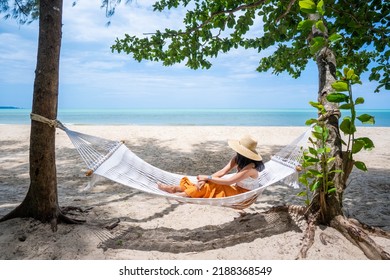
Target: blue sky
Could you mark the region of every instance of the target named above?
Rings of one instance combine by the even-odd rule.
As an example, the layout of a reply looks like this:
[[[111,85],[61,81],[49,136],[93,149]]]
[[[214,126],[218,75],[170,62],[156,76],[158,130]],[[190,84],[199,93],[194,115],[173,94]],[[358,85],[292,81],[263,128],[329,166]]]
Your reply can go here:
[[[159,29],[180,27],[182,23],[183,11],[173,11],[161,13],[152,12],[151,6],[155,1],[135,1],[131,4],[118,7],[114,16],[110,19],[111,25],[106,28],[105,10],[100,8],[100,0],[79,0],[74,8],[71,1],[64,1],[63,26],[60,72],[59,108],[217,108],[252,108],[257,109],[311,108],[308,102],[317,99],[318,76],[316,66],[312,62],[299,79],[293,79],[286,74],[274,75],[270,73],[260,73],[255,70],[261,57],[257,52],[250,50],[235,50],[227,54],[222,54],[214,60],[212,68],[208,70],[190,70],[182,64],[164,68],[160,63],[146,61],[138,63],[129,56],[110,52],[110,47],[117,37],[122,38],[124,34],[139,35]],[[1,20],[0,27],[0,106],[12,106],[31,108],[37,47],[38,27],[37,21],[29,25],[18,26],[13,20]],[[366,103],[359,108],[370,109],[390,109],[390,92],[374,93],[376,83],[370,83],[365,74],[362,78],[363,85],[354,87],[354,95],[365,97]],[[256,32],[261,32],[261,24],[257,23],[255,31],[251,31],[251,36],[256,36]]]

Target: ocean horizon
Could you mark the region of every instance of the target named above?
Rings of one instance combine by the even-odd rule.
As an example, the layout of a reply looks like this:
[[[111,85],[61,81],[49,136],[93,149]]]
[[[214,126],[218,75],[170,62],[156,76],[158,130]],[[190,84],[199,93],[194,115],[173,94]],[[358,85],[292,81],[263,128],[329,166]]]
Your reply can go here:
[[[305,126],[306,119],[317,118],[317,111],[314,109],[58,109],[58,120],[67,125],[130,125],[183,126]],[[30,117],[31,109],[11,108],[2,108],[0,111],[0,124],[30,124]],[[366,110],[358,110],[358,115],[366,113],[374,116],[376,121],[375,125],[362,125],[358,120],[356,125],[363,126],[390,127],[390,109],[378,109]],[[348,111],[342,111],[343,117]]]

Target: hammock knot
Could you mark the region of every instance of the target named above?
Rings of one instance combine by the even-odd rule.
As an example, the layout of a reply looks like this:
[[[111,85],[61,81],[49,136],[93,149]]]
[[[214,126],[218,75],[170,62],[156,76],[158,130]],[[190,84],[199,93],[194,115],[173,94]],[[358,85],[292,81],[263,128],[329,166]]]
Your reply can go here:
[[[56,127],[62,129],[64,129],[65,128],[63,124],[57,120],[51,120],[47,118],[37,114],[31,112],[30,117],[32,120],[47,124],[48,125],[51,127]]]

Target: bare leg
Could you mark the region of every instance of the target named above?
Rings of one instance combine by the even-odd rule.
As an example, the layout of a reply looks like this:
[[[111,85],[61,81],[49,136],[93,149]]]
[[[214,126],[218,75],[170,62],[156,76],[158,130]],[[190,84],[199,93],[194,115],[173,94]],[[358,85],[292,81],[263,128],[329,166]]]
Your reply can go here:
[[[159,189],[164,191],[170,193],[182,192],[181,188],[179,187],[181,186],[166,185],[159,182],[157,184]]]
[[[160,189],[169,193],[174,193],[178,196],[185,197],[189,197],[186,193],[182,191],[180,186],[166,185],[158,182],[157,184],[159,189]]]
[[[191,197],[187,195],[188,194],[182,191],[178,192],[176,192],[175,195],[183,197]]]

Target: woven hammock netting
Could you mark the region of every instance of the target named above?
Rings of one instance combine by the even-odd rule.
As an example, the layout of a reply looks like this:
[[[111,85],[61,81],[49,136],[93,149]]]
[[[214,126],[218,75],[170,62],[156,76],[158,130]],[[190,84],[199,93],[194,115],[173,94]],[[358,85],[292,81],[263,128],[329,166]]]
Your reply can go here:
[[[265,163],[265,170],[259,173],[258,180],[258,188],[238,195],[220,198],[190,198],[182,197],[162,191],[157,186],[157,182],[170,185],[178,185],[183,176],[187,176],[191,181],[196,182],[195,176],[172,173],[156,167],[148,163],[136,155],[123,143],[119,141],[114,141],[70,130],[59,122],[57,127],[65,131],[87,166],[93,173],[89,186],[93,185],[97,178],[101,176],[113,181],[147,193],[186,203],[203,204],[228,207],[239,209],[243,209],[255,202],[265,189],[267,187],[279,181],[294,187],[298,187],[297,178],[298,180],[297,168],[300,164],[301,159],[311,133],[311,128],[297,138],[290,144],[286,146]]]

